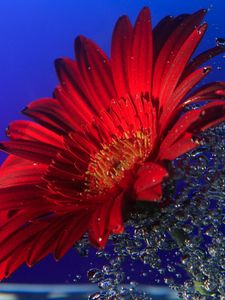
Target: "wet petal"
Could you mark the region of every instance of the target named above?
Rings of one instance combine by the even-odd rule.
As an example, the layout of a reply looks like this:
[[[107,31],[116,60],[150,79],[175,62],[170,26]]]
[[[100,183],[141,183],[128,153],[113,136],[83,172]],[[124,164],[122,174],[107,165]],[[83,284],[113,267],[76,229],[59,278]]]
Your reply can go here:
[[[161,185],[164,178],[168,176],[168,172],[167,171],[162,165],[151,162],[147,162],[141,167],[140,167],[137,173],[137,178],[135,181],[133,189],[134,189],[135,198],[138,200],[145,201],[159,201],[162,196],[162,189]]]

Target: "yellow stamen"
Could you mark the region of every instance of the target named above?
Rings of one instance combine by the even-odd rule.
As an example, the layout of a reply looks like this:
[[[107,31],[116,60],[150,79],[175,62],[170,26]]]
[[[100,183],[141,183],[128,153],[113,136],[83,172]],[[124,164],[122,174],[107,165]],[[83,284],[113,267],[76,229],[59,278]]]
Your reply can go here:
[[[135,164],[144,162],[149,155],[152,149],[152,143],[151,132],[148,130],[140,130],[134,133],[128,132],[124,133],[123,137],[117,138],[119,139],[114,138],[110,144],[103,144],[101,150],[93,155],[92,155],[85,178],[86,192],[91,193],[97,194],[111,188],[117,184],[122,180],[124,176],[124,172],[133,168]]]

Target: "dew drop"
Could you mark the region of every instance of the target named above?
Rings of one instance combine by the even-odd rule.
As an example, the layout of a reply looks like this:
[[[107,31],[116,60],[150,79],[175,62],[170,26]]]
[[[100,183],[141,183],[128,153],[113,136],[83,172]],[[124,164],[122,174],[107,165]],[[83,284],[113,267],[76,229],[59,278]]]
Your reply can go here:
[[[9,125],[7,128],[6,126],[5,132],[8,138],[9,137],[11,136]]]
[[[209,67],[204,67],[203,69],[203,73],[207,73],[206,74],[212,69]]]

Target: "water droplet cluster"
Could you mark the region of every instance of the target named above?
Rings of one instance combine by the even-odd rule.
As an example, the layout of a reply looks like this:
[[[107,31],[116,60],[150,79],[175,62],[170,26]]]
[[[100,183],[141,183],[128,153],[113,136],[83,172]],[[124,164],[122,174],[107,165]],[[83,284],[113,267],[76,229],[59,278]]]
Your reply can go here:
[[[138,286],[126,273],[132,271],[132,262],[139,262],[139,268],[135,269],[135,273],[140,272],[140,277],[147,279],[152,284],[167,284],[183,299],[221,299],[225,293],[225,260],[224,251],[225,239],[224,235],[225,229],[225,167],[225,123],[203,133],[198,138],[200,142],[199,147],[180,157],[172,162],[170,171],[171,175],[163,185],[165,200],[171,200],[169,205],[159,209],[154,209],[150,206],[146,209],[137,212],[131,216],[127,224],[125,233],[111,237],[110,248],[112,252],[97,251],[97,256],[105,257],[105,263],[101,269],[92,268],[88,272],[88,279],[93,283],[97,283],[99,291],[89,297],[90,300],[101,299],[152,299],[148,294],[138,291]],[[129,271],[126,265],[126,261],[131,261]],[[145,271],[140,267],[140,263],[146,267]],[[123,285],[128,282],[129,286]]]

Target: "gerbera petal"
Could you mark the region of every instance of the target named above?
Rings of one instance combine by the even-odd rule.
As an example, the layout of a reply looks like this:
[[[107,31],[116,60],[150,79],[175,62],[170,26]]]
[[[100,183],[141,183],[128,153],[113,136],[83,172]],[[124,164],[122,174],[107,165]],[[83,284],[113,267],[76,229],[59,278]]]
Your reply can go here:
[[[177,26],[174,31],[171,32],[171,34],[162,48],[157,58],[154,69],[154,81],[152,93],[154,99],[158,100],[161,92],[161,86],[164,82],[163,77],[167,75],[167,70],[174,64],[172,64],[178,52],[190,36],[193,31],[201,22],[205,14],[206,10],[201,10],[193,14],[188,16],[184,18],[182,23],[180,23],[180,26]],[[183,68],[187,62],[185,61]]]
[[[111,69],[110,63],[107,57],[99,47],[94,43],[88,39],[80,35],[75,41],[75,50],[78,66],[84,81],[87,89],[91,97],[93,105],[100,111],[105,108],[105,109],[109,108],[111,100],[117,97],[115,90]]]
[[[86,211],[79,210],[76,214],[74,211],[74,216],[67,220],[66,225],[60,234],[57,240],[57,243],[54,251],[54,255],[57,261],[58,260],[59,260],[83,235],[87,230],[90,216],[90,214]]]
[[[93,142],[93,140],[88,138],[84,133],[72,132],[69,136],[71,140],[74,144],[74,146],[78,146],[83,150],[81,151],[85,152],[90,155],[93,153],[95,153],[98,148],[99,145]]]
[[[24,208],[24,207],[32,209],[44,204],[46,200],[42,199],[43,194],[40,190],[40,189],[36,187],[32,184],[31,185],[27,184],[22,185],[24,186],[13,186],[1,188],[0,189],[1,196],[0,197],[0,210],[11,210]]]
[[[207,100],[217,99],[218,95],[220,98],[221,96],[221,91],[225,91],[225,82],[212,82],[202,86],[192,93],[182,104],[183,105],[189,104],[195,102],[196,102],[200,101],[209,99]],[[222,94],[223,97],[225,95],[223,94]],[[218,92],[219,90],[219,94]]]
[[[71,119],[81,123],[85,122],[90,123],[93,117],[93,113],[98,114],[98,110],[97,110],[87,89],[78,67],[76,61],[73,61],[68,58],[60,58],[55,61],[55,65],[58,76],[60,80],[61,84],[54,92],[55,97],[59,100],[62,106],[65,110],[71,117]],[[79,110],[77,109],[79,106]]]
[[[24,247],[24,245],[21,245],[21,246],[17,248],[16,252],[15,252],[9,257],[1,263],[0,264],[0,281],[4,279],[5,278],[7,278],[22,265],[26,261],[27,253],[29,249]]]
[[[225,120],[225,101],[213,101],[203,106],[200,110],[200,118],[198,118],[196,122],[192,124],[189,130],[193,132],[197,132],[201,130],[202,131],[208,128],[216,125],[220,123]]]
[[[35,236],[35,241],[30,249],[27,259],[27,263],[29,266],[33,266],[35,264],[43,258],[54,251],[57,241],[59,234],[65,228],[67,224],[67,220],[70,216],[68,217],[67,215],[61,216],[55,216],[57,215],[50,217],[48,220],[49,223],[44,230],[37,234],[36,238]]]
[[[202,110],[193,110],[186,113],[182,116],[180,118],[171,129],[171,130],[168,131],[168,133],[162,142],[160,148],[160,152],[162,152],[163,154],[164,149],[168,148],[170,145],[174,144],[174,142],[180,138],[183,134],[187,134],[189,131],[190,126],[200,118]]]
[[[165,132],[169,130],[178,120],[183,111],[186,106],[196,103],[197,105],[202,103],[203,102],[211,100],[212,101],[220,100],[224,100],[225,96],[225,83],[223,82],[212,82],[212,83],[204,85],[204,86],[198,89],[182,102],[172,111],[167,115],[164,114],[164,119],[162,120],[161,118],[160,136],[165,134]]]
[[[39,206],[40,207],[38,207],[31,210],[22,209],[24,210],[19,210],[19,212],[10,218],[7,218],[0,228],[0,244],[5,240],[7,240],[9,236],[10,236],[21,227],[34,217],[37,217],[42,215],[46,213],[46,210]]]
[[[197,143],[193,141],[191,137],[187,137],[187,138],[182,139],[177,142],[169,147],[164,149],[160,154],[158,158],[158,160],[168,160],[172,161],[173,160],[179,156],[197,147],[198,145]]]
[[[169,99],[167,99],[159,121],[161,125],[165,122],[170,118],[170,114],[173,112],[176,107],[190,91],[193,88],[211,71],[211,67],[204,67],[200,69],[199,69],[192,73],[183,80],[178,86],[175,90],[174,92]]]
[[[10,153],[32,161],[45,164],[49,164],[51,161],[56,155],[60,150],[60,148],[47,144],[35,141],[29,141],[25,140],[21,141],[19,140],[17,141],[1,142],[0,144],[0,148],[4,151],[8,153]]]
[[[32,244],[34,239],[35,239],[38,232],[39,232],[45,228],[45,224],[40,224],[40,226],[30,226],[29,231],[28,233],[27,227],[24,231],[22,231],[18,232],[8,238],[9,239],[1,244],[5,251],[1,253],[0,258],[0,265],[6,261],[8,262],[5,271],[5,275],[7,278],[10,274],[9,275],[9,270],[12,268],[11,265],[13,262],[10,258],[14,257],[19,254],[19,253],[22,249],[29,249],[30,245]],[[17,264],[21,264],[25,262],[27,258],[28,251],[25,251],[26,255],[25,257],[25,255],[21,257],[22,261],[18,260]]]
[[[46,170],[47,166],[43,164],[38,164],[25,159],[21,159],[21,158],[13,155],[9,155],[0,168],[0,187],[5,187],[7,186],[29,184],[36,184],[40,183],[40,179],[43,174]],[[12,173],[12,169],[13,167],[13,171]]]
[[[163,77],[162,79],[162,83],[160,88],[159,101],[162,107],[165,103],[166,99],[168,99],[172,94],[177,85],[177,84],[188,61],[195,50],[197,46],[203,37],[205,32],[207,28],[207,24],[203,24],[195,29],[194,30],[181,47],[176,56],[175,56],[166,73]]]
[[[14,228],[14,232],[7,236],[7,238],[3,240],[1,238],[1,231],[0,233],[0,237],[1,241],[0,245],[2,250],[0,254],[0,262],[4,261],[6,259],[13,253],[17,250],[18,247],[22,246],[27,247],[31,239],[35,239],[35,235],[42,231],[46,229],[48,224],[47,225],[44,221],[39,223],[31,223],[18,229],[19,228]],[[3,228],[7,231],[7,226]]]
[[[183,115],[169,132],[164,140],[161,145],[159,153],[159,159],[172,159],[176,158],[175,153],[179,153],[180,155],[194,148],[194,143],[196,147],[199,145],[192,140],[193,134],[196,134],[208,128],[216,125],[220,123],[225,120],[225,101],[214,101],[207,104],[200,108],[201,109],[191,111]]]
[[[51,130],[52,130],[58,134],[65,134],[73,129],[69,115],[64,111],[60,105],[58,100],[50,98],[45,98],[47,99],[42,99],[34,101],[28,105],[25,109],[22,110],[23,114],[31,118],[40,124]]]
[[[154,64],[162,48],[167,41],[167,40],[172,32],[174,32],[177,27],[181,25],[181,24],[186,18],[190,16],[189,14],[183,14],[173,18],[172,16],[168,16],[164,18],[154,27],[153,32],[153,36],[154,56]]]
[[[192,60],[186,67],[182,76],[182,78],[186,77],[187,76],[196,69],[203,64],[214,57],[224,52],[225,52],[225,47],[220,46],[216,46],[212,48],[205,51],[201,53]]]
[[[188,136],[188,134],[197,133],[201,130],[202,127],[211,127],[209,123],[217,121],[220,122],[220,120],[223,116],[225,117],[224,111],[225,107],[225,101],[214,101],[203,106],[199,109],[190,111],[184,114],[175,124],[169,131],[167,135],[161,144],[160,151],[163,155],[164,150],[174,143],[184,135]]]
[[[81,186],[84,179],[84,176],[80,176],[76,174],[76,170],[74,165],[72,170],[68,170],[65,165],[64,168],[61,168],[57,166],[58,165],[54,163],[50,165],[49,166],[46,172],[45,171],[44,179],[48,182],[59,180],[63,178],[63,180],[66,180],[72,182],[79,182]]]
[[[150,12],[148,8],[144,8],[140,13],[135,24],[133,32],[131,50],[129,64],[129,83],[131,95],[134,96],[142,91],[144,93],[151,91],[152,63],[153,50],[152,47],[152,33]]]
[[[124,231],[123,218],[123,212],[125,205],[125,200],[124,192],[123,192],[117,196],[114,200],[111,207],[110,212],[108,227],[111,233],[118,234],[122,233]]]
[[[59,86],[54,90],[54,95],[57,100],[59,100],[60,104],[70,117],[71,119],[70,123],[73,130],[80,131],[82,130],[82,126],[87,123],[91,123],[94,117],[94,114],[92,113],[81,105],[80,105],[78,96],[76,97],[63,87]],[[75,109],[79,106],[79,110]],[[78,100],[79,101],[75,101],[74,99]]]
[[[119,97],[126,96],[129,92],[128,76],[129,72],[128,67],[128,63],[130,55],[130,51],[132,32],[132,27],[128,17],[123,15],[117,22],[114,29],[112,38],[111,53],[111,60],[112,70],[114,81],[116,87],[117,93]]]
[[[0,227],[7,221],[9,216],[8,215],[8,211],[4,211],[0,209]]]
[[[74,148],[73,148],[66,144],[66,149],[68,150],[58,153],[50,166],[53,165],[54,167],[64,171],[69,172],[74,174],[75,178],[78,176],[83,176],[83,171],[86,170],[88,161],[89,161],[89,155],[86,156],[84,152],[82,150],[81,154],[79,151],[77,153],[73,152]],[[78,147],[75,149],[79,150],[79,148]],[[68,143],[69,138],[66,142]]]
[[[28,160],[25,160],[15,156],[10,155],[6,160],[1,167],[0,172],[0,210],[10,210],[19,209],[23,207],[28,207],[33,208],[45,203],[45,200],[41,197],[43,196],[43,192],[39,187],[43,186],[44,184],[42,177],[48,167],[45,165],[34,163]],[[17,195],[15,198],[15,194]]]
[[[46,144],[50,144],[56,147],[62,148],[63,146],[63,139],[61,136],[39,124],[26,120],[20,120],[10,123],[7,129],[7,134],[10,139],[15,140],[20,140],[37,141],[42,142]]]
[[[109,216],[109,205],[105,204],[106,205],[102,205],[102,207],[97,208],[95,213],[93,214],[89,225],[88,236],[90,241],[93,245],[97,247],[102,248],[104,247],[108,239],[110,232],[107,227],[107,224]],[[108,200],[111,204],[112,201]]]
[[[56,232],[51,230],[51,229],[47,222],[43,221],[39,222],[33,220],[34,223],[26,223],[26,221],[30,221],[31,218],[39,215],[43,215],[45,212],[43,207],[41,212],[39,204],[39,209],[33,213],[26,211],[20,213],[10,220],[4,225],[0,231],[0,244],[3,245],[6,250],[1,252],[0,257],[0,266],[1,270],[0,275],[0,280],[9,276],[13,272],[22,264],[26,262],[31,266],[34,262],[52,252],[55,244],[57,240],[57,236],[55,236],[55,240],[52,240],[42,251],[38,252],[42,246],[44,242],[44,244],[54,235],[56,235]],[[45,239],[40,239],[44,233],[49,237]],[[53,223],[52,227],[55,227],[55,223]],[[30,257],[34,258],[30,262]],[[61,221],[59,217],[59,221]]]
[[[124,193],[120,193],[116,198],[110,199],[105,199],[101,206],[97,208],[91,219],[89,226],[89,238],[93,245],[102,248],[104,247],[108,239],[109,233],[122,233],[124,229],[123,224],[123,218],[122,213],[123,211]]]
[[[162,185],[161,183],[152,187],[144,189],[138,192],[136,201],[146,201],[153,202],[160,201],[162,197],[163,193]]]
[[[156,201],[161,199],[162,193],[161,184],[164,178],[168,176],[167,170],[162,166],[162,165],[151,162],[147,162],[141,167],[140,167],[137,173],[137,177],[133,187],[134,189],[135,197],[137,200],[146,201]]]

